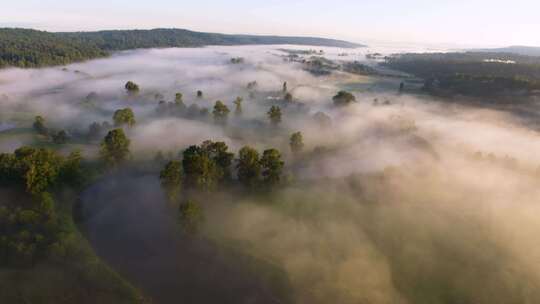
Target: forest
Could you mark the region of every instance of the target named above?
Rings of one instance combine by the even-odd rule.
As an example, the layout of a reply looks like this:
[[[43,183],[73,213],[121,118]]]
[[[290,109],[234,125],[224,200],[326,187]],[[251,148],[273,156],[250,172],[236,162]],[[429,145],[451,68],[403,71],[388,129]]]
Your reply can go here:
[[[540,89],[540,57],[534,57],[509,53],[489,52],[467,52],[463,53],[436,53],[414,54],[403,54],[387,57],[382,65],[405,72],[425,80],[424,90],[436,94],[459,94],[473,96],[484,96],[525,95],[533,94]]]
[[[56,33],[25,29],[0,28],[0,68],[9,66],[26,68],[59,65],[107,56],[112,52],[116,51],[145,48],[186,47],[200,47],[210,45],[245,45],[286,44],[325,46],[352,48],[363,46],[359,44],[339,40],[318,38],[242,35],[231,35],[197,32],[179,29],[129,30],[119,30],[94,32]]]

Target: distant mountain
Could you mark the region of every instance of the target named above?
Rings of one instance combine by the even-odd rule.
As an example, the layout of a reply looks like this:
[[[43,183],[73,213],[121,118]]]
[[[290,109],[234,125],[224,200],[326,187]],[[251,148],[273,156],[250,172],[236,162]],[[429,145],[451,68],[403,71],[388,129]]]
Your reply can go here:
[[[287,44],[349,48],[364,47],[364,45],[340,40],[310,37],[261,36],[253,35],[234,35],[197,32],[181,29],[126,30],[120,30],[89,32],[65,32],[55,33],[26,29],[0,28],[0,68],[9,66],[22,67],[37,67],[67,64],[73,62],[107,56],[114,51],[144,48],[189,47],[198,47],[212,45],[262,45]]]
[[[509,53],[528,56],[539,56],[540,58],[540,47],[520,46],[508,46],[510,47],[499,48],[485,49],[481,49],[475,50],[473,51],[486,52],[505,53]]]

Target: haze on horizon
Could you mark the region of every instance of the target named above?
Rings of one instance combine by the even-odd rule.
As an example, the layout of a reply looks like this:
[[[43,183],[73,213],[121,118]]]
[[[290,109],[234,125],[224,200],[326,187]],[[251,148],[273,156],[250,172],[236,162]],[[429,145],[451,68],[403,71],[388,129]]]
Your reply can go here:
[[[262,34],[316,36],[351,40],[359,43],[382,42],[405,42],[477,47],[520,45],[540,46],[540,37],[533,32],[540,28],[540,21],[535,14],[540,8],[540,2],[532,0],[516,0],[511,2],[500,0],[443,0],[437,1],[411,0],[407,2],[392,0],[370,1],[340,0],[331,2],[322,0],[271,0],[263,2],[242,0],[221,1],[203,0],[194,2],[166,0],[144,1],[110,0],[79,1],[57,0],[21,0],[14,2],[5,3],[0,11],[0,27],[20,27],[54,31],[80,31],[114,29],[183,28],[200,31],[246,34]]]

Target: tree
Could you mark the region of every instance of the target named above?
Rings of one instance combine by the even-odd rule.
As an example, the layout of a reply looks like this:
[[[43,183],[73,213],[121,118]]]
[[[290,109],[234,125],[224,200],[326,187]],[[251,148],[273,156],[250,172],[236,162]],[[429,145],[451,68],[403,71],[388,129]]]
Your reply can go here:
[[[346,106],[356,101],[356,99],[354,95],[346,91],[339,91],[333,98],[334,105],[339,106]]]
[[[139,91],[140,90],[139,86],[135,83],[131,81],[129,81],[125,84],[125,88],[128,93],[128,94],[132,95],[136,95]]]
[[[68,135],[66,131],[64,130],[60,130],[62,131],[58,131],[57,133],[52,135],[53,141],[56,144],[64,144],[66,143],[68,139]]]
[[[281,160],[281,155],[279,151],[275,149],[268,149],[263,152],[263,155],[260,161],[261,165],[263,169],[262,174],[265,185],[271,187],[276,185],[280,183],[283,168],[285,163]]]
[[[214,107],[213,111],[214,121],[217,123],[222,124],[226,124],[228,116],[228,115],[230,111],[226,105],[222,102],[218,100],[215,104]]]
[[[217,181],[229,180],[231,177],[231,168],[232,162],[234,158],[234,153],[228,152],[228,146],[223,142],[213,142],[208,140],[204,142],[201,146],[203,150],[210,158],[216,165],[218,170],[217,175]]]
[[[284,82],[283,85],[283,90],[282,88],[283,93],[287,93],[288,91],[287,82]]]
[[[63,183],[68,184],[74,187],[81,187],[84,183],[85,177],[82,170],[81,165],[82,159],[82,155],[80,151],[71,152],[62,165],[59,176],[59,181]]]
[[[235,115],[237,116],[241,116],[242,112],[242,106],[243,98],[241,97],[237,97],[234,102],[235,106]]]
[[[116,128],[117,127],[121,127],[125,125],[129,127],[133,127],[134,126],[136,122],[135,120],[135,116],[131,108],[126,108],[124,109],[120,109],[114,112],[113,119]]]
[[[198,90],[196,94],[197,96],[197,98],[202,99],[203,97],[203,92],[200,90]]]
[[[254,149],[248,146],[244,146],[238,153],[239,156],[236,168],[237,168],[238,172],[237,173],[239,182],[249,188],[255,188],[258,184],[260,179],[261,171],[261,165],[259,159],[259,153]]]
[[[202,208],[195,202],[191,200],[184,201],[179,207],[179,222],[183,230],[187,233],[193,234],[197,233],[200,225],[204,220],[204,216]]]
[[[294,98],[292,94],[288,92],[287,92],[284,97],[284,100],[287,102],[292,102]]]
[[[35,122],[33,123],[33,127],[36,131],[37,133],[41,135],[48,136],[49,130],[48,132],[48,128],[45,125],[45,119],[41,116],[36,116],[35,118]]]
[[[123,129],[115,129],[108,132],[101,144],[100,154],[103,160],[110,166],[116,166],[122,163],[128,159],[130,154],[129,149],[130,141],[124,133]]]
[[[324,128],[330,127],[332,124],[332,118],[323,112],[318,112],[313,115],[313,118],[315,121],[319,126],[319,127]]]
[[[33,194],[38,194],[47,190],[52,185],[55,183],[60,173],[63,158],[52,151],[43,148],[39,149],[28,147],[22,147],[14,151],[13,167],[11,173],[7,176],[13,176],[17,180],[21,180],[24,182],[27,192]]]
[[[213,161],[205,150],[198,145],[191,146],[183,152],[183,158],[182,163],[184,171],[185,183],[187,186],[203,190],[210,190],[214,188],[219,176],[219,172],[216,163]]]
[[[160,177],[161,185],[166,192],[168,198],[171,203],[175,203],[177,200],[180,192],[183,179],[182,176],[182,166],[180,161],[172,160],[166,164],[164,169],[160,173]]]
[[[272,106],[268,112],[267,113],[271,123],[276,126],[282,121],[282,115],[281,110],[279,106]]]
[[[177,105],[180,104],[184,104],[183,101],[183,94],[179,92],[175,94],[175,102]]]
[[[290,138],[290,145],[291,151],[295,154],[297,154],[301,152],[304,146],[303,140],[303,136],[301,132],[295,132],[297,133],[293,133]]]

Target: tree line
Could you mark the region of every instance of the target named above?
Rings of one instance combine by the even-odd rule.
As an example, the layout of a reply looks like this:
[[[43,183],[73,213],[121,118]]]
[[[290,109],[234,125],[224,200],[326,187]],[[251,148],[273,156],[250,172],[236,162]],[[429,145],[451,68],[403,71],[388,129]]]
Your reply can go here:
[[[352,48],[360,45],[344,41],[318,38],[236,35],[230,35],[196,32],[178,29],[130,30],[125,30],[90,32],[54,33],[28,29],[0,28],[0,68],[10,66],[26,68],[68,64],[74,62],[107,56],[114,51],[144,48],[189,47],[198,47],[208,45],[244,45],[267,44],[291,44],[345,47]]]

